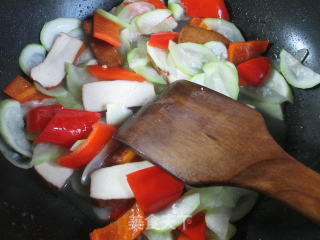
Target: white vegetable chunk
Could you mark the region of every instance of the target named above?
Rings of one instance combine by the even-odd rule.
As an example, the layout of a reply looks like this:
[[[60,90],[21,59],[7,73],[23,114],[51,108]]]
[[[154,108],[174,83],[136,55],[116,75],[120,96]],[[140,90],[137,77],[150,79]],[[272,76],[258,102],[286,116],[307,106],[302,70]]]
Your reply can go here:
[[[121,199],[129,199],[134,197],[133,193],[127,181],[126,175],[138,171],[142,169],[148,168],[154,165],[147,161],[143,161],[141,162],[136,162],[118,165],[113,166],[100,169],[92,173],[91,177],[90,196],[91,198],[104,200]]]
[[[43,62],[31,69],[30,75],[32,79],[36,81],[44,87],[46,88],[50,88],[58,86],[63,80],[66,74],[65,69],[65,63],[72,63],[76,61],[78,57],[85,48],[84,43],[80,40],[76,38],[71,37],[64,33],[60,33],[47,56]]]
[[[45,162],[39,165],[35,166],[34,167],[35,171],[46,181],[59,189],[62,188],[73,173],[73,169],[68,168],[60,166],[55,162],[53,161],[49,161],[51,162]]]
[[[125,107],[135,107],[144,105],[154,99],[156,95],[155,93],[153,84],[146,82],[141,82],[122,80],[116,80],[114,81],[101,81],[90,83],[84,84],[82,91],[83,101],[84,108],[89,111],[103,111],[107,110],[107,104],[117,104],[121,105]]]
[[[116,125],[118,125],[125,121],[127,118],[133,114],[133,111],[125,107],[118,104],[108,104],[107,107],[106,120],[107,124]]]

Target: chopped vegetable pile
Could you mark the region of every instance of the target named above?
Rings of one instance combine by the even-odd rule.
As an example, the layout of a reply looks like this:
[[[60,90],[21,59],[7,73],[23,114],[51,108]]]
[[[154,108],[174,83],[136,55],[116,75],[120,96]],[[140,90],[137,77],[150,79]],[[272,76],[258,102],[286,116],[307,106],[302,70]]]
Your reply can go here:
[[[188,186],[158,167],[143,159],[129,148],[111,138],[119,126],[139,108],[152,101],[168,84],[180,80],[187,80],[211,89],[255,108],[268,118],[283,120],[282,103],[294,101],[289,85],[304,89],[313,87],[320,83],[320,76],[302,64],[303,59],[297,59],[285,50],[280,52],[280,71],[273,67],[265,54],[270,44],[267,40],[246,40],[237,27],[230,20],[230,16],[223,0],[168,0],[168,8],[161,0],[126,0],[108,12],[102,9],[95,10],[92,19],[82,21],[75,18],[59,18],[44,24],[40,34],[40,44],[29,44],[23,49],[19,58],[19,65],[24,74],[16,76],[3,91],[11,98],[0,102],[0,150],[5,158],[18,167],[26,169],[32,168],[45,180],[56,188],[63,188],[70,178],[75,192],[80,193],[74,186],[90,187],[90,192],[81,193],[99,203],[106,203],[111,210],[110,215],[103,207],[105,227],[91,231],[90,240],[133,240],[141,236],[149,240],[170,239],[200,240],[213,239],[226,240],[232,238],[236,232],[235,222],[241,219],[253,208],[258,196],[254,191],[233,187],[216,187],[196,188]],[[182,30],[177,31],[178,24]],[[304,49],[299,53],[308,51]]]

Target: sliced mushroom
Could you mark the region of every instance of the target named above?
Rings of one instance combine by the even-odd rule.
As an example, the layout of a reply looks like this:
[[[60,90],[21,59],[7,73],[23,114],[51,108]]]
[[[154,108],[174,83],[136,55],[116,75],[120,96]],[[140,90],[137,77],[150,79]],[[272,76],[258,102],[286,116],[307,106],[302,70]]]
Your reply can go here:
[[[92,21],[90,20],[86,20],[82,22],[82,26],[85,33],[88,39],[90,47],[92,50],[99,65],[106,65],[109,67],[118,67],[122,66],[123,62],[123,60],[120,52],[119,49],[106,42],[92,37]]]
[[[207,42],[214,41],[219,41],[227,45],[231,42],[225,37],[219,33],[216,32],[212,30],[207,30],[202,28],[185,25],[187,26],[183,27],[179,35],[179,39],[178,42],[181,43],[187,42],[191,42],[199,44],[203,44]]]
[[[85,48],[84,43],[80,40],[76,38],[71,37],[64,33],[60,33],[56,39],[51,49],[43,62],[36,66],[32,68],[30,74],[31,78],[46,88],[51,88],[59,86],[63,80],[66,74],[65,69],[65,63],[74,63]]]

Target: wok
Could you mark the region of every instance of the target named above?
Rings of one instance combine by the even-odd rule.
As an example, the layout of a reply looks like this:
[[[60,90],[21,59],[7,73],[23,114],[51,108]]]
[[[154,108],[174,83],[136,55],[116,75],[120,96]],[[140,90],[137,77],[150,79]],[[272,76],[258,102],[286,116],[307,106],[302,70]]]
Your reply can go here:
[[[30,240],[44,239],[49,240],[60,239],[88,239],[88,233],[99,224],[87,210],[86,204],[73,195],[67,192],[61,192],[51,188],[30,170],[22,170],[13,166],[1,157],[0,166],[0,238],[15,240],[21,239]],[[247,39],[254,39],[269,40],[273,43],[268,55],[277,66],[277,56],[282,47],[292,52],[304,47],[308,48],[311,53],[304,63],[316,71],[320,72],[320,36],[319,32],[320,14],[320,2],[316,0],[303,1],[299,0],[228,0],[227,3],[234,23],[240,28]],[[1,34],[0,43],[0,88],[5,87],[8,82],[21,72],[18,66],[18,57],[21,50],[27,43],[39,42],[39,32],[42,26],[46,21],[59,17],[79,17],[83,19],[92,14],[93,10],[99,7],[109,9],[121,1],[79,0],[48,0],[44,1],[36,0],[2,0],[0,11]],[[285,127],[286,133],[283,145],[288,153],[314,170],[320,172],[320,106],[320,88],[314,88],[309,90],[300,90],[294,89],[295,103],[285,105]],[[282,204],[263,195],[252,212],[243,220],[237,224],[238,232],[234,239],[260,240],[277,240],[320,239],[320,227]],[[1,92],[1,98],[5,97]]]

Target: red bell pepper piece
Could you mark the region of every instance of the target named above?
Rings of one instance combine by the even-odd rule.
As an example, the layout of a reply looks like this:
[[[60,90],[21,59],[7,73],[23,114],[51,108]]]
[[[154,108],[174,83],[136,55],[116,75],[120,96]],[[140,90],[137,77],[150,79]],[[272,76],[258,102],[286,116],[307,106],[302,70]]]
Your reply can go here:
[[[120,29],[120,25],[108,19],[100,14],[96,12],[94,12],[93,19],[93,37],[104,41],[107,42],[116,47],[120,47],[121,46],[121,42],[119,40]]]
[[[259,56],[267,50],[269,43],[269,41],[248,41],[246,42],[233,42],[229,43],[228,50],[228,60],[236,65],[240,65],[239,64],[248,60]]]
[[[45,128],[34,142],[36,144],[42,142],[50,143],[62,146],[69,148],[78,140],[82,139],[87,138],[92,129],[92,124],[96,123],[100,119],[101,115],[100,113],[91,112],[83,110],[69,109],[62,109],[56,113],[50,121]]]
[[[37,90],[35,86],[25,79],[22,76],[18,75],[3,89],[3,92],[9,96],[10,97],[22,103],[27,101],[38,100],[42,100],[46,98],[52,98],[41,93]]]
[[[81,145],[68,155],[60,157],[58,160],[58,164],[65,167],[76,169],[84,166],[92,160],[107,143],[111,139],[116,127],[112,125],[110,125],[103,123],[98,122],[92,125],[92,130],[88,138]]]
[[[239,76],[239,83],[242,84],[247,84],[255,87],[259,87],[265,79],[267,76],[271,68],[271,64],[269,59],[266,57],[258,57],[260,58],[255,58],[247,61],[237,66],[237,68]]]
[[[186,235],[192,240],[205,240],[206,225],[205,220],[205,213],[203,212],[199,212],[190,219],[187,219],[184,224],[178,227],[178,229]]]
[[[230,20],[229,14],[225,4],[223,0],[200,0],[196,1],[192,0],[181,0],[181,2],[186,12],[186,15],[190,17],[205,18],[221,18],[226,20]]]
[[[149,213],[156,212],[162,209],[172,203],[176,201],[180,196],[184,188],[184,184],[177,179],[158,167],[154,166],[149,168],[143,169],[133,173],[127,175],[127,180],[132,190],[137,201],[140,205],[145,213]]]
[[[145,216],[141,208],[138,203],[135,203],[132,208],[128,210],[125,214],[116,221],[102,228],[97,229],[90,233],[90,240],[129,240],[133,240],[137,238],[142,232],[146,226],[146,221]]]
[[[26,127],[28,132],[31,133],[37,133],[42,131],[46,126],[55,114],[62,109],[63,109],[63,106],[59,104],[55,104],[57,105],[41,106],[33,109],[27,114],[26,121]]]
[[[142,76],[131,71],[123,68],[105,68],[101,66],[97,65],[89,65],[88,67],[87,65],[87,70],[94,76],[98,78],[100,78],[104,80],[126,80],[142,82],[146,81],[146,79]]]
[[[179,33],[175,32],[164,32],[160,33],[152,34],[150,38],[148,43],[150,46],[162,49],[168,49],[169,41],[171,40],[177,42],[179,35]]]
[[[153,4],[156,9],[167,9],[166,5],[160,0],[132,0],[130,1],[122,3],[125,5],[125,6],[130,4],[134,2],[142,2],[140,1],[146,2],[152,4]]]

